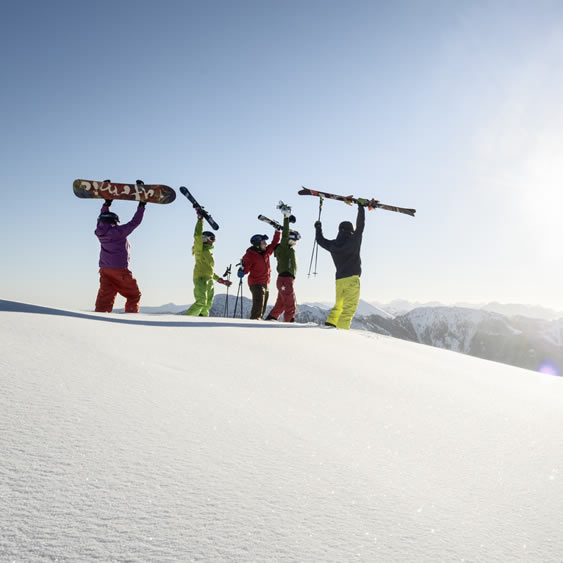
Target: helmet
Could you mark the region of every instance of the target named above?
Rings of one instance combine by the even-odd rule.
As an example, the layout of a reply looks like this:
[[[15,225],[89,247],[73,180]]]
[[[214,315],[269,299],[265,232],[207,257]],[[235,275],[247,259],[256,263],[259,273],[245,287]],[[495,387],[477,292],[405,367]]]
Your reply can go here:
[[[295,231],[290,231],[289,236],[289,240],[292,241],[296,242],[296,241],[300,240],[301,237],[299,233]]]
[[[354,228],[351,222],[347,221],[344,221],[340,223],[339,227],[339,231],[342,232],[354,233]]]
[[[255,246],[259,246],[262,241],[266,241],[269,237],[267,235],[255,234],[250,239],[250,241],[251,245]]]
[[[119,223],[119,218],[117,214],[112,212],[107,212],[99,215],[98,220],[104,223],[115,224]]]
[[[214,233],[210,231],[205,231],[202,233],[203,241],[204,243],[209,242],[213,243],[215,241],[215,237],[216,238]]]

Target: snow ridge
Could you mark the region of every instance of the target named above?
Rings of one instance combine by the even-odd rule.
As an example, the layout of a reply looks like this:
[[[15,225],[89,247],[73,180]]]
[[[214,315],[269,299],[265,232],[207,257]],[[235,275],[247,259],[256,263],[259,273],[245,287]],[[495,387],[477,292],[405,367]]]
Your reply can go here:
[[[558,561],[562,552],[563,480],[560,429],[563,425],[563,387],[560,379],[364,331],[323,330],[317,326],[164,315],[129,315],[85,313],[0,301],[0,552],[5,561],[334,561]]]

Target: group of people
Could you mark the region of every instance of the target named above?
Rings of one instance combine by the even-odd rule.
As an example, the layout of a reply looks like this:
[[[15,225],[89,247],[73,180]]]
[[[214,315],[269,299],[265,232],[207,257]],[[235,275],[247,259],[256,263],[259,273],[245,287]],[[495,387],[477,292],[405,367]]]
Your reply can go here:
[[[264,319],[267,307],[271,274],[270,258],[273,254],[277,261],[277,283],[278,295],[275,305],[264,320],[277,320],[281,318],[286,322],[295,322],[296,304],[294,285],[297,269],[295,246],[298,236],[289,226],[296,221],[288,206],[281,209],[284,216],[281,232],[277,229],[270,244],[267,235],[256,234],[251,237],[249,247],[241,260],[237,275],[241,281],[247,275],[252,298],[251,319]],[[109,210],[113,200],[104,200],[95,231],[101,245],[99,264],[100,284],[95,306],[96,312],[111,312],[117,292],[126,299],[125,312],[138,313],[141,294],[137,282],[129,269],[129,248],[128,235],[141,224],[144,214],[146,203],[141,201],[131,221],[121,226],[118,215]],[[315,222],[316,242],[330,253],[336,268],[336,301],[325,322],[326,327],[349,329],[359,301],[361,266],[360,251],[365,222],[365,207],[359,203],[355,229],[351,221],[340,222],[337,238],[330,241],[323,236],[321,221]],[[213,248],[216,238],[213,232],[203,230],[203,217],[196,208],[197,218],[194,234],[193,254],[195,261],[193,276],[195,301],[185,313],[191,316],[208,316],[214,297],[214,281],[229,287],[232,282],[217,275],[214,270]]]

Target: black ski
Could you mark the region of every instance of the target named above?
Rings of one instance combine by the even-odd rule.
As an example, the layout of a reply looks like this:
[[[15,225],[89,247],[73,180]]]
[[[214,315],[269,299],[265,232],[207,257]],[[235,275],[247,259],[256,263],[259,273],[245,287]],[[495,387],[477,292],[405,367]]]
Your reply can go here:
[[[409,215],[415,217],[416,209],[398,207],[380,203],[379,201],[374,199],[368,200],[369,199],[356,198],[352,196],[342,196],[323,192],[302,187],[298,192],[299,195],[309,195],[342,201],[348,204],[357,203],[365,206],[370,209],[375,208],[379,208],[400,213]]]
[[[194,208],[202,217],[204,217],[209,224],[214,230],[218,230],[219,226],[212,217],[196,200],[186,187],[181,186],[179,190],[192,204]]]
[[[276,229],[276,230],[281,231],[283,230],[283,226],[278,222],[267,217],[263,215],[258,215],[258,219],[262,221],[267,223]],[[296,235],[296,239],[298,240],[302,237],[301,236],[298,231],[296,231],[292,229],[290,229],[289,233],[292,233]]]

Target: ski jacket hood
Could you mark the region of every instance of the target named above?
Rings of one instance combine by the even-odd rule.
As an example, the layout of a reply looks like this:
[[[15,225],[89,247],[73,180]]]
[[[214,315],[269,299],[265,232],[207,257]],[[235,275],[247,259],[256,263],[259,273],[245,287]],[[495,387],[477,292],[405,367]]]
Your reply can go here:
[[[270,257],[280,240],[281,235],[278,230],[274,236],[271,244],[263,251],[253,246],[248,248],[243,258],[244,268],[245,274],[249,274],[248,281],[248,285],[269,285],[271,274]]]
[[[130,246],[127,237],[133,230],[139,226],[143,219],[145,208],[139,206],[131,221],[123,225],[114,225],[98,221],[95,233],[101,244],[99,263],[99,268],[128,268],[130,259]],[[101,210],[101,214],[109,212],[109,206],[104,204]]]

